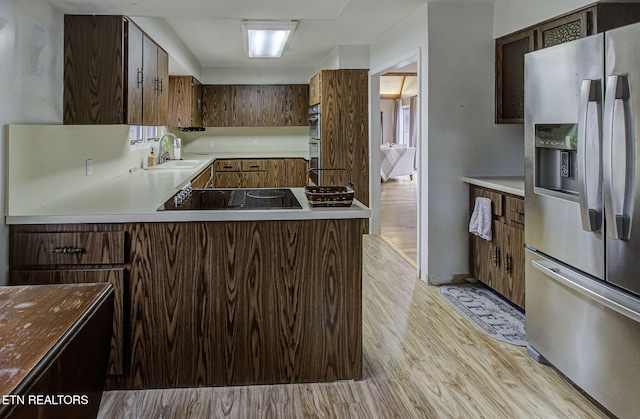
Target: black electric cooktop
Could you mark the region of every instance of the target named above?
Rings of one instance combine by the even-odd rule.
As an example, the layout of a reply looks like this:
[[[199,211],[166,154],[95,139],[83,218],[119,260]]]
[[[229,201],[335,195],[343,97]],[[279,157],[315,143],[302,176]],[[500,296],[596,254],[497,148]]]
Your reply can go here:
[[[301,209],[302,207],[290,189],[193,189],[187,188],[180,191],[162,205],[158,210],[249,210],[292,209]]]

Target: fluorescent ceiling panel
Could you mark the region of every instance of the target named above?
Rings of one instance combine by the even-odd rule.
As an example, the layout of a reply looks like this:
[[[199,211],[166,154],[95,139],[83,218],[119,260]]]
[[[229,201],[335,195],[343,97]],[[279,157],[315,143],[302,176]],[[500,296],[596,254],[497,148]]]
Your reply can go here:
[[[294,21],[242,21],[243,31],[243,40],[246,53],[251,58],[275,58],[281,56],[288,40],[298,24]]]

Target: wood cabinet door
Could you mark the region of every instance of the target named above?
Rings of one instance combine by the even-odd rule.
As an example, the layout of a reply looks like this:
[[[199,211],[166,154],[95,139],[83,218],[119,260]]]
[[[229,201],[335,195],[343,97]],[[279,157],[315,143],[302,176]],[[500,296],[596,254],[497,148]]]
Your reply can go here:
[[[471,256],[470,260],[471,264],[471,275],[486,285],[492,287],[490,282],[493,276],[491,273],[492,266],[494,265],[493,259],[495,254],[492,250],[491,242],[488,241],[476,235],[470,235],[470,252]]]
[[[289,186],[286,182],[286,164],[284,159],[269,159],[267,163],[265,187],[270,187],[277,188],[282,187]]]
[[[307,104],[309,101],[308,97],[309,93],[307,85],[284,85],[280,87],[283,91],[284,101],[284,126],[308,126],[308,108]]]
[[[190,114],[191,110],[190,97],[190,81],[191,77],[187,76],[170,76],[169,81],[169,126],[176,127],[186,127],[190,126]]]
[[[143,67],[144,71],[143,82],[143,125],[157,126],[159,109],[158,108],[157,92],[158,80],[157,74],[158,64],[158,49],[155,43],[145,35],[143,38]]]
[[[120,268],[113,269],[89,269],[55,270],[15,270],[11,272],[11,285],[34,285],[57,284],[96,283],[104,283],[108,282],[114,286],[114,309],[110,356],[108,370],[108,375],[121,375],[124,371],[124,325],[125,321],[124,314],[124,269]]]
[[[277,85],[259,85],[257,89],[258,110],[257,121],[257,126],[285,126],[285,121],[287,118],[287,103],[286,90],[283,86]]]
[[[127,20],[125,23],[127,30],[127,71],[128,75],[127,80],[127,104],[126,111],[128,124],[139,125],[143,125],[143,33],[136,25]]]
[[[526,30],[496,39],[495,45],[496,63],[495,97],[495,123],[524,123],[524,54],[535,50],[535,30]]]
[[[308,85],[206,85],[202,87],[203,94],[202,126],[223,126],[244,127],[267,126],[307,126],[308,103]]]
[[[537,43],[536,49],[546,48],[575,40],[583,38],[590,34],[589,32],[592,26],[591,18],[594,8],[588,10],[584,10],[561,17],[536,27]]]
[[[161,48],[157,46],[157,69],[156,76],[158,80],[157,91],[157,116],[156,125],[163,126],[168,125],[169,103],[169,85],[168,62],[168,54]]]
[[[258,126],[258,86],[254,85],[235,85],[227,87],[231,89],[231,106],[232,110],[231,115],[231,126],[238,127],[251,127]]]
[[[243,188],[262,188],[267,187],[267,180],[266,171],[252,171],[250,172],[242,172],[242,182],[241,184]]]
[[[502,267],[505,256],[505,253],[503,247],[503,224],[498,220],[494,220],[492,224],[492,239],[489,243],[489,265],[487,271],[488,275],[487,280],[488,285],[495,290],[504,295],[505,285],[504,276]]]
[[[503,295],[519,307],[524,308],[525,302],[525,277],[524,273],[525,269],[524,234],[524,229],[503,225],[504,232],[503,243],[504,260],[502,262],[504,273],[504,291]]]
[[[232,126],[232,113],[231,90],[229,86],[221,85],[205,85],[203,88],[203,126],[208,127],[228,127]]]
[[[64,54],[63,65],[64,69],[63,90],[63,116],[64,124],[121,124],[126,123],[124,112],[126,88],[125,58],[124,23],[122,16],[64,15]]]
[[[202,84],[196,79],[192,77],[191,80],[191,122],[190,126],[195,127],[202,127],[202,99],[203,93]]]
[[[322,78],[321,75],[321,71],[311,78],[309,86],[309,106],[312,106],[321,103],[321,82]]]
[[[290,159],[285,159],[285,163],[286,169],[284,186],[291,187],[304,187],[306,182],[306,177],[309,166],[308,161],[304,159],[298,158],[292,158]]]
[[[504,256],[502,249],[502,223],[495,219],[492,224],[492,240],[490,241],[475,235],[471,235],[471,270],[474,277],[489,287],[501,293],[504,288],[503,274],[501,265]]]
[[[209,165],[206,169],[199,173],[191,182],[193,189],[213,188],[213,178],[212,180],[213,172],[212,165]]]
[[[215,176],[214,180],[216,188],[238,188],[242,187],[242,172],[215,172]]]
[[[321,159],[323,168],[345,168],[351,170],[351,179],[354,185],[355,198],[367,206],[369,202],[369,176],[368,161],[369,157],[368,136],[368,70],[322,70],[322,111],[321,132],[322,140]],[[322,174],[324,184],[328,186],[346,186],[349,181],[349,173],[345,171],[327,171]]]

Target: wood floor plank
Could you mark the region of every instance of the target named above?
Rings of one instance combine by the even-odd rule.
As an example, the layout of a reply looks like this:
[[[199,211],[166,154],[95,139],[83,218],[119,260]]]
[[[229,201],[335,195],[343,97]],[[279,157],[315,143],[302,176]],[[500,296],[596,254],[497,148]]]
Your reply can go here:
[[[104,392],[99,418],[367,418],[523,418],[605,418],[610,417],[552,368],[537,363],[528,356],[525,349],[495,340],[481,333],[441,297],[437,287],[429,286],[416,279],[416,269],[375,236],[365,236],[363,268],[363,361],[364,380],[360,381],[343,381],[335,383]]]
[[[415,266],[417,259],[417,179],[412,179],[408,176],[391,178],[386,182],[381,183],[381,234],[386,241],[402,254],[406,256]]]

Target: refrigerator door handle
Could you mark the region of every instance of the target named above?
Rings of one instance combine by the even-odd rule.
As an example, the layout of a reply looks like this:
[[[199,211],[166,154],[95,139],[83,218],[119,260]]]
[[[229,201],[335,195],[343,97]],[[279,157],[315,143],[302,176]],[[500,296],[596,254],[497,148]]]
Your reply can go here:
[[[602,220],[601,180],[602,176],[600,159],[601,149],[601,104],[602,92],[600,80],[591,80],[587,79],[582,81],[580,97],[577,152],[579,164],[577,177],[582,228],[586,231],[596,231],[601,228]]]
[[[605,202],[605,210],[607,229],[609,237],[620,240],[628,240],[630,236],[631,213],[633,197],[635,173],[633,129],[630,125],[632,119],[630,93],[628,77],[621,75],[610,75],[607,80],[603,127],[603,179]]]
[[[608,288],[594,280],[572,271],[559,264],[547,259],[531,261],[532,266],[546,276],[584,296],[637,322],[640,322],[640,302],[635,298],[633,298],[613,289]]]

